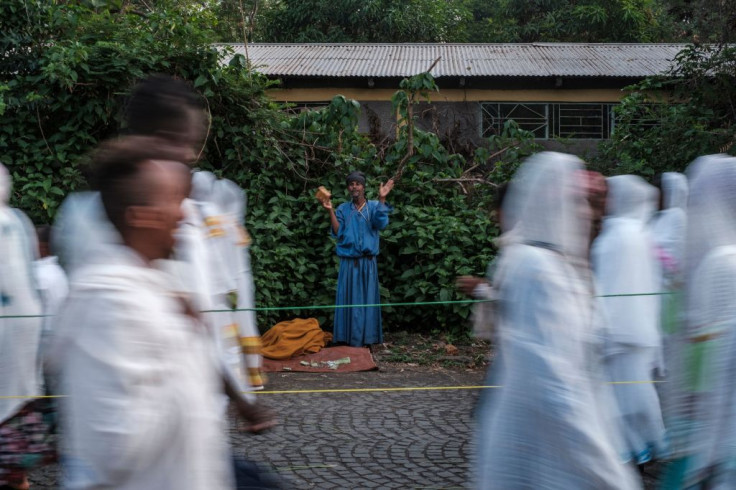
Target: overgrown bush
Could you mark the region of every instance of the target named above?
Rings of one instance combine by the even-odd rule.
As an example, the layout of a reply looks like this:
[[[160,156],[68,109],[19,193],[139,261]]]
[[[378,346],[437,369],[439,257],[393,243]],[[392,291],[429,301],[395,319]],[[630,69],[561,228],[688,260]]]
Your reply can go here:
[[[0,110],[4,121],[0,128],[0,157],[15,177],[12,204],[25,210],[38,223],[51,221],[64,195],[87,186],[83,171],[86,154],[102,140],[116,134],[125,96],[137,79],[151,73],[167,73],[189,80],[203,96],[211,116],[207,145],[198,165],[237,182],[249,193],[247,224],[254,238],[253,254],[258,306],[330,305],[334,302],[337,265],[327,214],[313,197],[320,184],[333,190],[335,203],[343,201],[344,177],[351,169],[363,170],[368,177],[367,198],[376,196],[379,182],[397,174],[401,176],[389,200],[397,208],[383,234],[379,267],[383,302],[407,302],[461,299],[453,285],[457,274],[482,274],[494,253],[491,241],[498,232],[487,211],[494,184],[507,177],[527,148],[528,134],[512,131],[503,138],[510,146],[479,154],[474,162],[449,153],[434,135],[414,128],[412,106],[437,87],[429,74],[406,79],[394,100],[405,122],[396,141],[378,149],[357,131],[359,105],[340,96],[322,110],[290,115],[265,95],[272,83],[252,70],[242,55],[225,64],[223,53],[214,48],[208,18],[159,3],[156,8],[132,11],[124,1],[113,10],[76,3],[10,0],[0,4],[0,50]],[[469,305],[398,307],[385,309],[385,328],[444,329],[465,332]],[[295,316],[316,316],[329,325],[333,313],[328,309],[260,312],[260,326],[266,328],[278,320]],[[499,156],[507,156],[502,165],[493,166]]]
[[[673,69],[666,75],[649,78],[630,88],[631,92],[616,109],[616,126],[611,140],[601,144],[597,166],[607,174],[637,174],[649,177],[664,171],[683,171],[697,156],[715,153],[734,153],[736,142],[736,47],[729,45],[688,45],[675,59]]]

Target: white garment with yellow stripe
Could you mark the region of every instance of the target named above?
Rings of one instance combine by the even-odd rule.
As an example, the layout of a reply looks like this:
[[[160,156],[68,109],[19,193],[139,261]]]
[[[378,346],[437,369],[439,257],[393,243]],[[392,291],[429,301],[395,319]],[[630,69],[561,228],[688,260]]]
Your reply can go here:
[[[192,196],[195,200],[194,213],[202,231],[206,258],[205,273],[209,287],[208,294],[210,307],[201,309],[231,310],[205,314],[216,333],[221,349],[243,389],[257,389],[264,385],[261,373],[260,336],[253,311],[230,311],[235,309],[252,308],[254,304],[254,290],[248,250],[250,239],[242,225],[242,214],[234,211],[244,209],[244,194],[236,185],[229,181],[216,181],[214,175],[208,172],[195,172],[193,179],[193,189]],[[221,182],[227,182],[224,187]]]

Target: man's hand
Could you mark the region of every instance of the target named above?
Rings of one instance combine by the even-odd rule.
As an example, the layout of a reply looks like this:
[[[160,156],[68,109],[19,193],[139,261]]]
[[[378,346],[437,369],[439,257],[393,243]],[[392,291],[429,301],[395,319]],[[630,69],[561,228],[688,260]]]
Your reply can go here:
[[[394,178],[388,180],[385,184],[380,184],[379,193],[379,202],[384,203],[388,194],[390,193],[394,186]]]
[[[322,207],[328,210],[332,210],[333,208],[330,200],[329,199],[327,200],[320,201],[322,205]]]
[[[268,407],[259,402],[249,403],[241,397],[241,398],[234,400],[236,410],[246,424],[241,425],[242,430],[255,434],[262,433],[271,429],[277,425],[277,418],[275,412]]]
[[[484,279],[479,277],[471,276],[459,276],[456,280],[456,285],[457,289],[464,294],[471,297],[473,296],[473,292],[477,286],[483,283],[488,282]]]

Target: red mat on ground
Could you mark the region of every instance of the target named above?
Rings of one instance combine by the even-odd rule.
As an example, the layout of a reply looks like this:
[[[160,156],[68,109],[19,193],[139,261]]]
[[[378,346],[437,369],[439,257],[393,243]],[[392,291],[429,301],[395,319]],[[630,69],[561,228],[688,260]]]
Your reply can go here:
[[[305,354],[285,360],[275,360],[263,358],[263,371],[269,372],[351,372],[377,370],[378,368],[368,347],[363,348],[347,346],[337,346],[325,348],[314,354]]]

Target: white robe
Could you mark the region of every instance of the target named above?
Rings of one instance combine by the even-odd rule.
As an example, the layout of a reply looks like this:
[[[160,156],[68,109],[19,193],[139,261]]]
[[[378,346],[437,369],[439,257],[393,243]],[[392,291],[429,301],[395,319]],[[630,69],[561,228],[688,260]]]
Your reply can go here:
[[[33,274],[33,261],[37,252],[36,235],[28,218],[19,211],[0,204],[0,316],[27,315],[39,315],[34,318],[0,318],[0,396],[17,398],[0,398],[0,424],[12,416],[24,405],[31,400],[23,397],[34,397],[42,394],[39,364],[39,350],[42,327],[42,306]]]
[[[489,394],[479,411],[478,453],[476,487],[480,489],[634,489],[642,485],[620,459],[607,424],[609,418],[600,391],[606,388],[593,369],[596,361],[592,292],[575,266],[584,262],[588,235],[583,204],[579,200],[578,172],[582,167],[575,157],[553,153],[541,153],[528,160],[520,169],[511,185],[507,199],[509,222],[515,231],[515,241],[504,248],[497,272],[503,279],[498,286],[498,324],[499,356],[492,368],[492,380],[503,387]]]
[[[225,261],[228,266],[228,271],[234,275],[237,293],[237,309],[241,310],[236,313],[237,320],[246,367],[250,385],[263,387],[262,363],[260,333],[256,320],[255,305],[255,287],[251,263],[250,250],[251,238],[244,226],[246,206],[245,192],[233,182],[223,178],[215,183],[214,190],[215,203],[222,214],[224,230],[231,246],[226,249],[229,253]]]
[[[736,246],[723,246],[715,249],[704,259],[691,279],[693,287],[689,305],[689,323],[697,327],[692,333],[693,342],[705,352],[702,358],[703,363],[697,371],[699,376],[691,382],[695,386],[692,424],[687,445],[688,451],[693,456],[689,463],[687,473],[689,478],[699,479],[709,470],[715,468],[716,484],[711,488],[736,489],[736,386],[734,382],[736,375],[736,304],[733,299],[736,295]]]
[[[199,224],[203,231],[204,241],[200,263],[206,264],[211,309],[220,311],[205,314],[205,319],[211,327],[223,359],[232,377],[238,384],[241,391],[251,391],[255,386],[262,385],[258,368],[251,370],[255,366],[260,366],[260,354],[250,355],[243,353],[251,343],[260,341],[253,311],[232,311],[238,309],[252,308],[254,304],[254,292],[248,252],[241,221],[244,208],[244,196],[242,191],[230,181],[218,180],[209,172],[194,172],[193,178],[191,222]]]
[[[654,201],[656,190],[640,178],[633,176],[618,176],[609,179],[609,214],[604,221],[602,231],[592,247],[593,266],[600,295],[616,295],[658,293],[660,289],[660,272],[653,242],[645,221]],[[659,327],[659,319],[661,298],[656,295],[605,297],[600,299],[606,326],[606,366],[610,382],[650,382],[654,380],[654,372],[663,368],[662,342]],[[656,457],[664,456],[666,449],[664,424],[658,393],[653,383],[614,384],[614,392],[618,408],[626,455],[634,459],[635,463],[645,463]]]
[[[49,354],[50,365],[60,372],[62,390],[68,397],[61,399],[64,443],[65,489],[225,489],[233,487],[231,464],[224,421],[218,406],[222,389],[210,340],[203,326],[183,313],[183,301],[171,294],[172,279],[164,272],[146,266],[136,253],[124,246],[112,246],[78,271],[73,279],[70,296],[57,324],[57,332]]]
[[[679,355],[688,362],[680,363],[675,378],[678,394],[673,412],[677,415],[676,436],[679,454],[686,464],[681,488],[689,488],[709,479],[708,488],[721,490],[736,488],[736,391],[734,383],[736,366],[736,232],[736,158],[722,155],[709,155],[698,159],[691,164],[687,172],[691,189],[687,213],[685,280],[685,334],[679,337]]]

